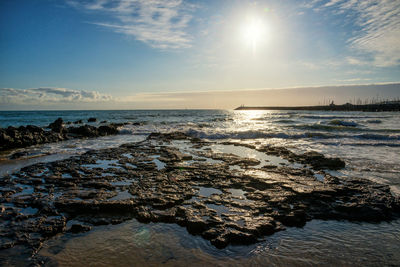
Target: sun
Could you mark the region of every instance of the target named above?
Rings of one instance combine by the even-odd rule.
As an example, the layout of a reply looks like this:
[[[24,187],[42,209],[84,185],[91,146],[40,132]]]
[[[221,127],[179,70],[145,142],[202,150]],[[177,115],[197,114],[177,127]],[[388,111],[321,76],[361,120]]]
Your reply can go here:
[[[247,21],[243,24],[242,31],[243,38],[246,44],[250,46],[253,50],[254,53],[257,49],[257,45],[266,40],[267,28],[265,22],[259,18],[257,17],[252,17],[247,19]]]

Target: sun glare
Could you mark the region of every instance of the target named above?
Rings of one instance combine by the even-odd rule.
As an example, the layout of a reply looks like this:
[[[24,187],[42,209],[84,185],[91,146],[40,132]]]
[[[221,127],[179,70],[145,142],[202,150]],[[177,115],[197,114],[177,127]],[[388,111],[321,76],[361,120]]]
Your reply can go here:
[[[267,29],[264,21],[263,21],[259,18],[255,17],[251,17],[253,18],[248,19],[243,26],[242,31],[243,37],[245,42],[252,48],[253,52],[255,52],[257,48],[257,44],[258,45],[263,41],[265,41],[266,37]]]

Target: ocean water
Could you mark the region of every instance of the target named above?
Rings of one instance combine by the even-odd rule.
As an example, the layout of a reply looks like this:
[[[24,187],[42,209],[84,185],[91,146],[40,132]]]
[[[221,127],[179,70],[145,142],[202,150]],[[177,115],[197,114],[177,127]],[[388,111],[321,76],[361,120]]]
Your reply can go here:
[[[243,142],[283,146],[295,152],[314,150],[329,156],[342,158],[346,163],[346,169],[332,173],[337,176],[360,177],[390,186],[393,194],[400,195],[400,112],[330,112],[308,111],[241,111],[219,110],[141,110],[137,111],[0,111],[0,127],[16,126],[31,124],[45,126],[59,117],[71,122],[81,119],[85,122],[91,117],[97,117],[97,122],[92,125],[99,125],[101,121],[129,123],[120,128],[120,135],[92,139],[74,140],[3,152],[0,156],[0,176],[17,171],[21,167],[35,163],[55,160],[86,152],[91,149],[119,146],[124,143],[142,141],[152,132],[165,132],[180,131],[194,137],[217,141],[235,140]],[[311,221],[303,229],[293,228],[266,238],[264,242],[249,246],[231,246],[222,250],[215,249],[206,241],[198,237],[190,236],[185,229],[175,225],[143,225],[133,220],[121,225],[101,227],[77,237],[58,237],[47,242],[40,253],[53,258],[59,265],[69,265],[65,260],[68,255],[79,262],[91,259],[97,259],[107,265],[107,258],[114,257],[120,265],[128,265],[133,262],[147,262],[154,265],[163,261],[166,265],[183,265],[189,261],[197,261],[202,264],[231,265],[251,264],[282,265],[330,265],[343,266],[354,265],[361,266],[396,265],[400,260],[400,255],[397,249],[400,245],[400,220],[376,224],[362,223]],[[22,150],[28,152],[27,156],[17,160],[9,160],[8,155]],[[235,152],[243,156],[260,157],[257,153],[239,149]],[[81,245],[86,243],[96,247],[84,250]],[[160,249],[156,254],[152,253],[152,246]],[[96,248],[103,248],[95,253]],[[131,256],[136,251],[136,257]]]

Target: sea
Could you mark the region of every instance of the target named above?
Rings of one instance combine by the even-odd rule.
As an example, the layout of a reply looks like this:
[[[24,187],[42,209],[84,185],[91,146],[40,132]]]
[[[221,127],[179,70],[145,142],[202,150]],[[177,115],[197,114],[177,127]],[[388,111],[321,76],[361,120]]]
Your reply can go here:
[[[119,135],[96,138],[71,140],[9,151],[0,152],[0,177],[16,172],[23,167],[36,163],[53,161],[81,154],[91,150],[118,146],[125,143],[142,141],[150,134],[156,132],[183,132],[191,136],[214,141],[236,141],[285,147],[294,152],[301,153],[312,150],[330,157],[339,157],[347,163],[345,169],[330,174],[344,178],[357,177],[388,185],[393,195],[400,195],[400,112],[361,112],[291,111],[179,110],[110,110],[104,111],[0,111],[0,127],[28,125],[46,126],[61,116],[65,122],[73,122],[82,119],[86,124],[99,125],[104,121],[108,123],[128,123],[121,127]],[[261,242],[246,246],[231,245],[224,249],[218,249],[200,237],[190,235],[185,228],[172,224],[142,224],[133,219],[118,225],[99,226],[90,232],[73,236],[57,236],[45,242],[38,254],[51,258],[57,265],[85,265],[108,266],[112,265],[127,266],[156,266],[160,265],[175,266],[199,265],[234,266],[252,265],[257,266],[302,266],[323,265],[346,266],[397,266],[400,262],[400,220],[376,223],[313,220],[301,228],[290,228],[266,237]],[[244,157],[258,157],[257,153],[246,150],[237,150]],[[14,152],[26,151],[25,157],[14,160],[9,158]],[[96,117],[97,122],[87,123],[87,118]],[[18,259],[19,255],[10,255]]]

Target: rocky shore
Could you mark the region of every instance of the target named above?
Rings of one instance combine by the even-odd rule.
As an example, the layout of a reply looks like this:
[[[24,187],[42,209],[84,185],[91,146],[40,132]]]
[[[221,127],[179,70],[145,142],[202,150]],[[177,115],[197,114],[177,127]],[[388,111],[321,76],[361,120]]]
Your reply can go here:
[[[31,146],[34,145],[62,141],[76,138],[95,137],[118,134],[118,127],[122,126],[122,124],[112,124],[98,126],[98,127],[90,125],[84,124],[82,120],[78,120],[73,124],[82,124],[78,126],[69,126],[67,127],[62,118],[59,118],[48,125],[46,129],[33,125],[21,126],[17,128],[10,126],[6,128],[0,128],[0,151]],[[87,122],[96,122],[96,118],[89,118]],[[72,124],[70,121],[68,125]]]
[[[16,246],[22,246],[30,250],[34,256],[44,241],[58,234],[89,231],[98,225],[115,224],[134,218],[143,223],[154,222],[174,223],[186,228],[189,233],[201,236],[219,249],[231,244],[248,244],[257,242],[268,236],[287,227],[302,227],[311,219],[377,222],[398,218],[400,214],[400,199],[392,195],[388,186],[357,178],[339,178],[329,174],[327,170],[337,170],[345,167],[345,162],[338,158],[330,158],[316,152],[297,154],[283,147],[261,146],[256,144],[227,142],[221,143],[211,142],[189,137],[182,133],[152,134],[143,142],[127,144],[114,148],[90,151],[82,155],[59,161],[32,165],[16,173],[0,178],[0,201],[1,205],[0,222],[0,249],[11,249]],[[285,160],[285,164],[273,164],[263,165],[258,159],[242,157],[231,153],[216,152],[212,149],[213,145],[241,147]],[[35,263],[43,263],[46,259],[34,258]]]

